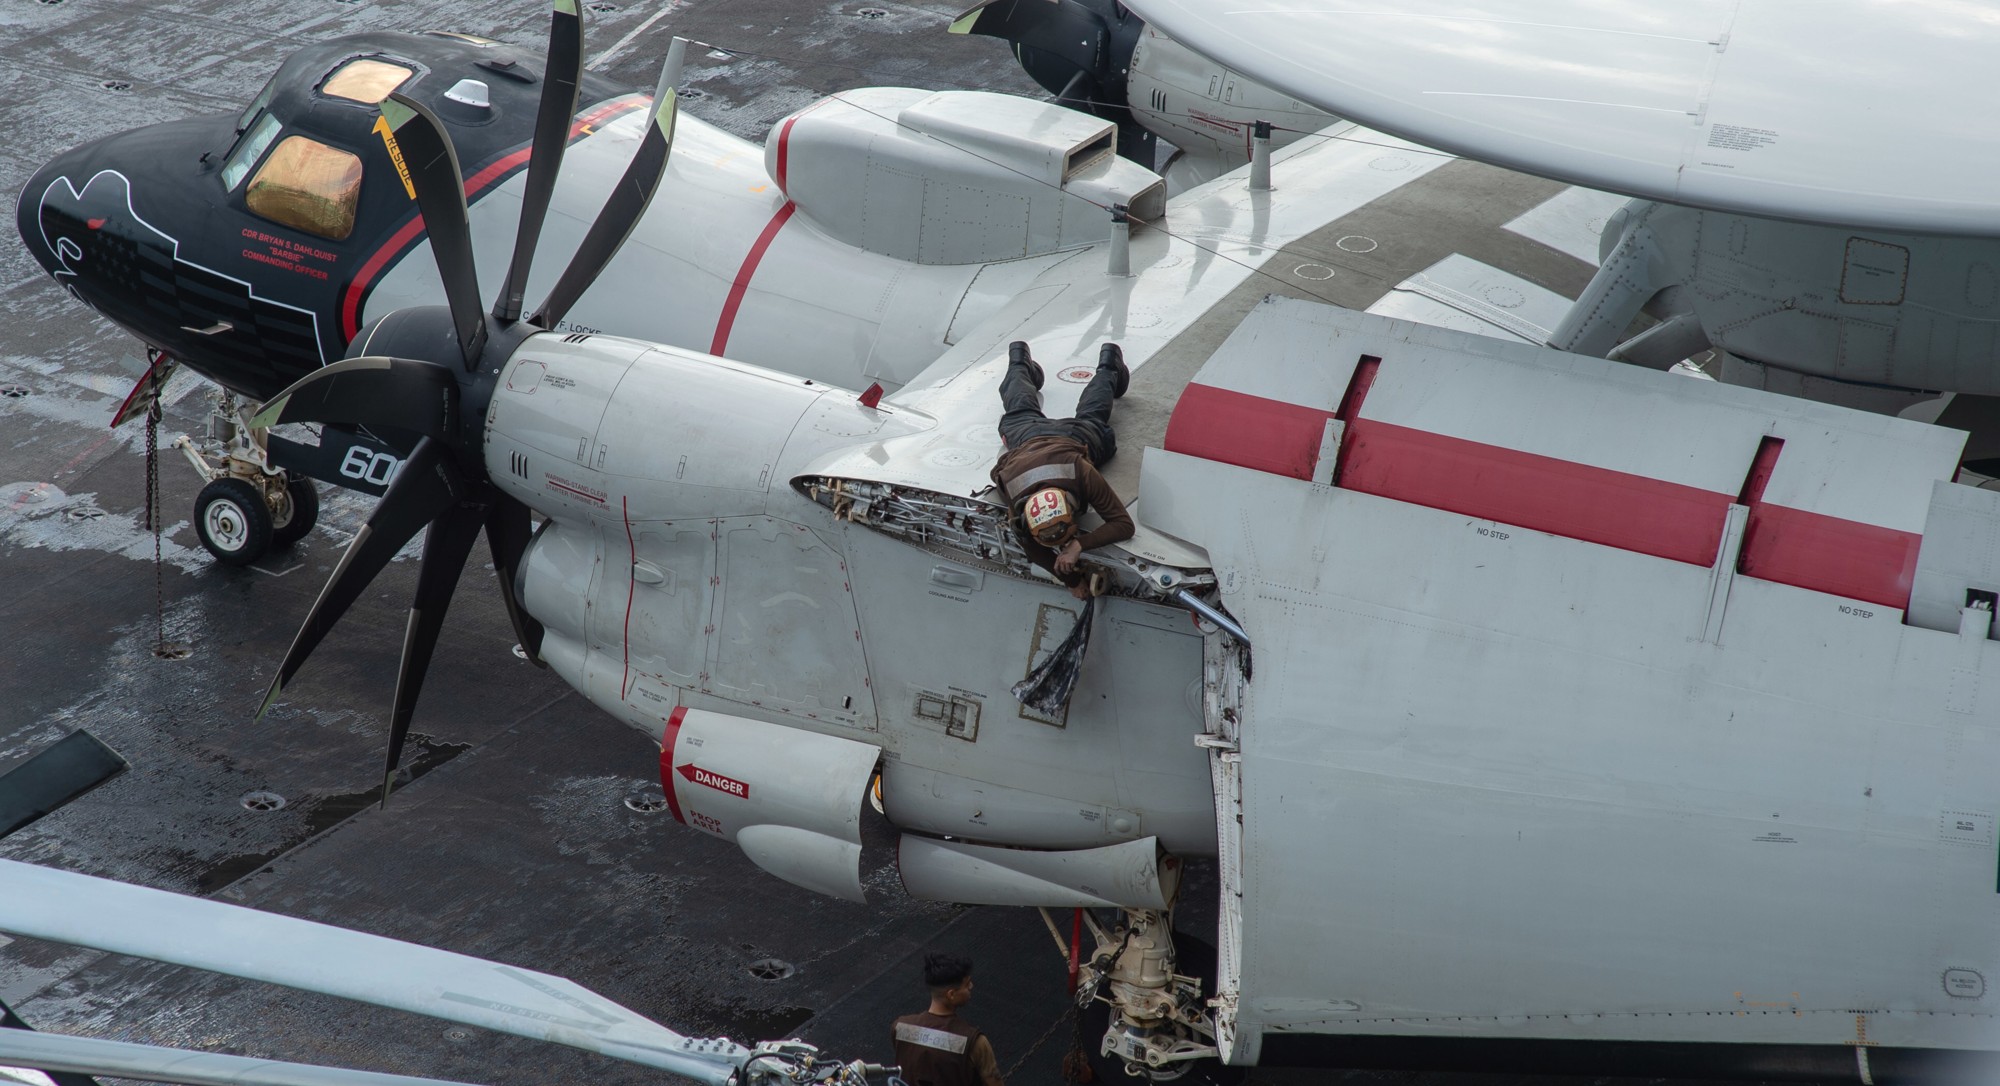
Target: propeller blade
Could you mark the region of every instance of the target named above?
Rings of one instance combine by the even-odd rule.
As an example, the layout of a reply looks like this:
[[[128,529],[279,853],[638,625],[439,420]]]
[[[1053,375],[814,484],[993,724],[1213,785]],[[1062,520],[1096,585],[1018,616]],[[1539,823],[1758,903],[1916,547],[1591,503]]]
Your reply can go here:
[[[487,513],[486,505],[461,500],[432,522],[425,544],[414,601],[411,606],[392,706],[391,722],[381,806],[385,808],[418,697],[456,584]]]
[[[455,150],[437,117],[419,102],[399,93],[392,93],[380,103],[381,119],[376,126],[389,143],[392,154],[406,168],[438,267],[467,373],[476,369],[487,333],[475,268],[463,181]]]
[[[10,860],[0,860],[0,931],[217,972],[566,1045],[662,1069],[719,1086],[744,1062],[750,1052],[725,1040],[696,1042],[565,978],[310,921]]]
[[[398,430],[444,440],[457,433],[459,389],[457,376],[447,368],[428,362],[378,356],[364,356],[340,361],[311,372],[267,402],[249,424],[266,428],[286,422],[312,422]]]
[[[688,41],[677,36],[672,42],[656,91],[653,121],[629,165],[554,288],[530,320],[540,327],[553,329],[610,262],[645,211],[661,179],[671,149],[677,108],[677,87]]]
[[[997,37],[1014,45],[1017,51],[1023,47],[1043,52],[1096,79],[1100,76],[1109,33],[1101,15],[1079,4],[1067,2],[1050,3],[1045,0],[985,0],[956,17],[947,29],[949,33]]]
[[[450,1081],[287,1062],[114,1041],[17,1030],[0,1030],[0,1065],[27,1066],[50,1072],[58,1084],[70,1077],[65,1072],[195,1086],[464,1086]]]
[[[500,322],[510,323],[518,319],[532,260],[568,142],[569,126],[576,109],[583,58],[582,20],[576,0],[554,0],[543,85],[534,132],[515,249],[493,313]]]
[[[547,667],[539,652],[544,632],[543,626],[526,611],[516,593],[517,571],[532,535],[531,512],[525,504],[501,493],[487,511],[486,533],[503,599],[519,643],[530,661],[538,667]]]
[[[468,493],[469,486],[441,443],[426,437],[419,442],[343,556],[295,638],[256,716],[262,718],[315,648],[395,554],[427,524],[455,506]]]

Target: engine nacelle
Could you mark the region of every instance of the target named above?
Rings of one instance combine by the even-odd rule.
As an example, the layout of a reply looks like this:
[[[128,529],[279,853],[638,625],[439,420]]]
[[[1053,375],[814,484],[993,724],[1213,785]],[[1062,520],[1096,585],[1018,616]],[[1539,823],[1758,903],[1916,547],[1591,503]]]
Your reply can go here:
[[[810,890],[856,902],[865,900],[860,882],[860,809],[881,751],[874,745],[712,711],[681,707],[672,712],[662,742],[661,777],[671,811],[680,822],[737,844],[751,861],[771,874]]]
[[[1103,241],[1110,232],[1109,204],[1126,204],[1137,222],[1151,222],[1165,211],[1164,181],[1157,173],[1116,156],[1113,124],[1067,108],[1002,94],[969,91],[929,92],[899,88],[861,88],[829,97],[780,123],[766,142],[766,169],[814,226],[848,245],[921,264],[963,264],[1015,259]]]
[[[979,904],[1055,907],[1113,907],[1160,910],[1169,909],[1178,891],[1180,860],[1164,851],[1153,837],[1090,849],[1059,851],[995,847],[903,834],[899,845],[898,867],[906,893],[917,899]]]

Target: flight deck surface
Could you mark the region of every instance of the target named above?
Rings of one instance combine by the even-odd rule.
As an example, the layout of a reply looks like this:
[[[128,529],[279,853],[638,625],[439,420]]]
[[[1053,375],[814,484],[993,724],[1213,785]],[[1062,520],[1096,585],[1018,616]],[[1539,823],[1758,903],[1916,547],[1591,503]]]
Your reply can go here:
[[[888,1018],[921,1007],[914,962],[926,948],[960,949],[981,963],[971,1017],[990,1033],[1012,1083],[1053,1083],[1070,1035],[1061,961],[1034,912],[911,902],[901,895],[885,830],[871,836],[863,867],[872,905],[830,901],[761,873],[728,844],[675,825],[658,801],[657,746],[517,657],[500,598],[473,569],[451,612],[416,715],[408,782],[378,810],[384,720],[416,567],[413,548],[380,577],[265,719],[252,720],[274,667],[372,500],[324,487],[321,525],[302,542],[241,570],[212,563],[187,522],[198,481],[174,449],[159,453],[161,539],[146,529],[145,427],[108,428],[140,346],[63,294],[9,235],[0,257],[0,772],[77,728],[87,728],[131,761],[130,771],[0,844],[1,855],[321,920],[564,975],[688,1033],[754,1041],[798,1032],[838,1056],[885,1059]],[[1,190],[11,197],[49,156],[98,135],[193,113],[238,110],[294,46],[365,29],[455,29],[537,44],[546,5],[265,0],[230,3],[23,0],[0,11]],[[1591,229],[1616,201],[1467,162],[1449,161],[1290,247],[1139,372],[1120,411],[1135,472],[1143,433],[1163,428],[1175,393],[1259,296],[1275,292],[1447,321],[1527,311],[1540,292],[1574,296],[1592,271]],[[499,1084],[658,1081],[632,1065],[347,1002],[19,939],[0,943],[0,996],[33,1025],[72,1033]],[[684,109],[749,139],[822,93],[871,83],[1037,92],[998,41],[945,35],[958,1],[797,6],[779,0],[651,0],[589,6],[591,67],[643,87],[673,33],[714,43],[691,57]],[[159,440],[204,429],[210,390],[188,373],[169,386]],[[1521,1077],[1257,1071],[1256,1082],[1520,1083]],[[1198,867],[1179,926],[1213,931],[1213,879]],[[1408,153],[1385,147],[1379,169],[1397,169]]]

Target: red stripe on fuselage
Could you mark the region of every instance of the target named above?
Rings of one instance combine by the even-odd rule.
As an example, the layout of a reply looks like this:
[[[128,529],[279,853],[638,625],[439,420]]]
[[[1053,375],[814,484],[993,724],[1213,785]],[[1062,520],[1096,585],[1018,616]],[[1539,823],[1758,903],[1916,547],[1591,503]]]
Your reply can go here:
[[[741,304],[757,268],[775,237],[796,210],[796,204],[787,200],[778,210],[754,242],[733,281],[722,308],[708,353],[715,355],[724,355]]]
[[[1348,422],[1341,453],[1339,485],[1345,489],[1706,567],[1715,561],[1732,495],[1362,418]],[[1745,575],[1897,608],[1907,607],[1921,535],[1771,504],[1757,498],[1739,567]],[[1165,442],[1167,450],[1300,479],[1311,479],[1325,420],[1335,416],[1324,410],[1190,383],[1171,416]]]
[[[679,706],[671,712],[663,735],[660,765],[660,775],[669,809],[676,821],[686,824],[675,793],[672,759],[687,707]]]
[[[359,331],[359,310],[369,287],[384,268],[405,253],[423,232],[422,216],[413,213],[411,218],[395,231],[386,242],[364,261],[343,295],[339,313],[339,324],[343,339],[351,343]],[[531,155],[532,147],[523,147],[504,155],[465,180],[465,192],[468,203],[504,177],[525,166]],[[575,119],[568,134],[571,142],[581,138],[586,128],[650,102],[650,96],[634,94],[603,103]]]

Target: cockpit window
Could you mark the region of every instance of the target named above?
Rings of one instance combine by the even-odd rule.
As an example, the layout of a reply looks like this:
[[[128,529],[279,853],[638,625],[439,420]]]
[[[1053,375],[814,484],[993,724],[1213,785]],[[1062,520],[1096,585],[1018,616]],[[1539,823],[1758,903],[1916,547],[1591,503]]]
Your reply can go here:
[[[259,93],[239,116],[234,129],[240,134],[248,127],[254,117],[266,107],[274,95],[282,70],[270,79]]]
[[[414,74],[410,67],[381,59],[364,57],[350,60],[332,73],[320,89],[324,95],[346,99],[368,105],[378,104]]]
[[[221,171],[221,178],[227,191],[233,191],[243,180],[250,168],[269,146],[278,134],[281,126],[276,117],[264,112],[250,123],[247,132],[240,137],[225,161]]]
[[[352,231],[362,176],[362,164],[356,155],[295,134],[280,142],[245,190],[245,200],[249,210],[274,221],[330,240],[344,240]]]

